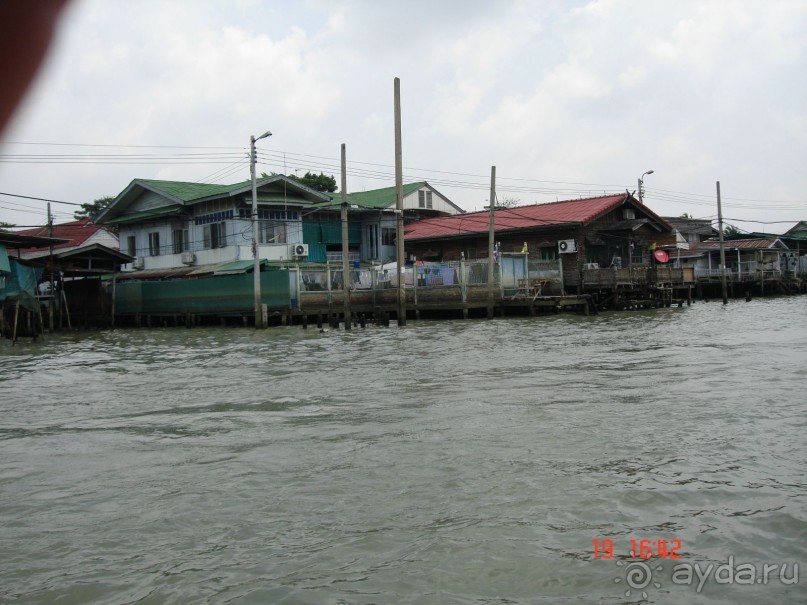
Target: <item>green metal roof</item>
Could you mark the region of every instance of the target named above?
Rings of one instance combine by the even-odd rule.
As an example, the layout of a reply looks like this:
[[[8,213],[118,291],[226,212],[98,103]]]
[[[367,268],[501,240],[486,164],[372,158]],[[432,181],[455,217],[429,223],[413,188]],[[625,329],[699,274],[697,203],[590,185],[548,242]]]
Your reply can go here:
[[[347,197],[350,204],[369,209],[381,209],[396,205],[396,186],[368,191],[349,193]],[[424,182],[417,182],[403,185],[403,196],[405,197],[427,184]],[[333,201],[341,203],[341,197],[336,197]]]
[[[124,217],[116,219],[112,221],[116,224],[133,223],[133,222],[144,221],[154,218],[159,218],[173,215],[177,215],[181,212],[182,208],[178,206],[171,206],[160,208],[136,212],[124,216]]]
[[[199,199],[208,197],[226,195],[231,191],[240,189],[250,184],[249,180],[240,183],[223,185],[219,184],[212,184],[142,179],[137,180],[153,189],[186,202],[190,202]]]

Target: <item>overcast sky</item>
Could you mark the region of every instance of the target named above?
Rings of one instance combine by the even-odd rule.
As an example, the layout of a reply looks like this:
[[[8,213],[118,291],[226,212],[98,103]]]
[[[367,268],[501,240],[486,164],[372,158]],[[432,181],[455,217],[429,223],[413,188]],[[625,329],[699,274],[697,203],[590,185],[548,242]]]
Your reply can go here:
[[[339,174],[340,144],[347,144],[349,192],[394,186],[393,80],[401,77],[404,181],[426,180],[466,210],[480,209],[489,199],[490,166],[497,166],[497,199],[518,199],[523,205],[637,189],[637,179],[647,170],[645,203],[664,216],[715,217],[715,181],[720,181],[726,216],[742,229],[782,232],[807,215],[807,0],[560,0],[530,1],[312,0],[308,2],[241,0],[75,0],[64,15],[51,53],[13,123],[2,136],[1,192],[80,203],[120,192],[135,178],[232,183],[249,179],[248,138],[270,129],[274,136],[259,142],[259,171]],[[46,203],[0,195],[0,220],[23,225],[44,224]],[[57,220],[68,220],[74,207],[54,204]]]

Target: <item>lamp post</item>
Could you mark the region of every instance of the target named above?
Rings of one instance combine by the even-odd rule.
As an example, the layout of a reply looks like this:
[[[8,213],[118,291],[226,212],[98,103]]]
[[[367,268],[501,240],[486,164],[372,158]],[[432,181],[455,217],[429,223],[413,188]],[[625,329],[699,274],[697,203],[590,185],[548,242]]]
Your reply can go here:
[[[268,131],[257,137],[250,135],[250,164],[252,199],[252,210],[251,214],[252,226],[252,246],[254,261],[254,291],[255,325],[256,329],[261,329],[266,327],[263,320],[261,297],[260,265],[258,242],[258,211],[256,177],[256,150],[255,145],[256,141],[272,136],[272,132]]]
[[[654,170],[650,170],[645,172],[644,172],[638,180],[638,190],[639,202],[643,204],[643,180],[644,176],[649,175],[654,173]]]

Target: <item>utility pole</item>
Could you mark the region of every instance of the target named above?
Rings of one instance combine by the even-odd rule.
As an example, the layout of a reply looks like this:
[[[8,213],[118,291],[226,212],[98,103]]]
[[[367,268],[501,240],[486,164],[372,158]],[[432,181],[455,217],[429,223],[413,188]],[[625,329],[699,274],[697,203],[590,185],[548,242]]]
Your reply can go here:
[[[342,233],[342,252],[343,286],[344,316],[345,330],[351,330],[350,283],[349,262],[348,253],[349,249],[348,242],[349,235],[348,222],[348,211],[346,171],[346,146],[343,142],[341,146],[341,211]]]
[[[396,190],[396,238],[398,295],[397,314],[399,328],[406,325],[406,307],[404,275],[405,262],[404,239],[403,194],[401,122],[400,80],[397,76],[394,80],[394,109],[395,131],[395,168]]]
[[[722,213],[720,183],[718,180],[716,183],[717,203],[719,235],[720,265],[721,263],[721,281],[723,302],[724,306],[728,304],[727,289],[726,264],[724,241],[724,235]]]
[[[268,131],[258,137],[250,136],[250,164],[252,199],[252,246],[254,262],[254,293],[255,329],[262,329],[266,327],[264,322],[261,291],[260,259],[258,243],[259,239],[257,190],[256,183],[256,150],[255,145],[256,141],[273,135]]]
[[[490,201],[489,231],[488,254],[488,272],[487,276],[488,286],[488,294],[487,319],[493,319],[494,313],[494,270],[495,222],[496,192],[495,187],[496,171],[496,167],[492,165],[491,170]]]
[[[52,241],[49,245],[49,255],[50,277],[50,293],[55,301],[54,288],[54,274],[53,276],[54,262],[53,256],[54,250]],[[53,217],[51,211],[51,203],[47,202],[48,226],[48,237],[53,238]]]

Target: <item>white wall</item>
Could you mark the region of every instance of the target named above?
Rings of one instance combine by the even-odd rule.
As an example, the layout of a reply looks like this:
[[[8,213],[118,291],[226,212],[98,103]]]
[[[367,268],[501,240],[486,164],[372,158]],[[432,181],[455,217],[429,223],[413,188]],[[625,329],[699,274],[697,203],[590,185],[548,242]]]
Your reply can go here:
[[[442,212],[448,214],[459,214],[459,211],[450,204],[445,197],[429,188],[424,186],[404,197],[403,203],[404,209],[423,209]],[[419,204],[419,190],[425,192],[432,191],[432,208],[421,208]]]

